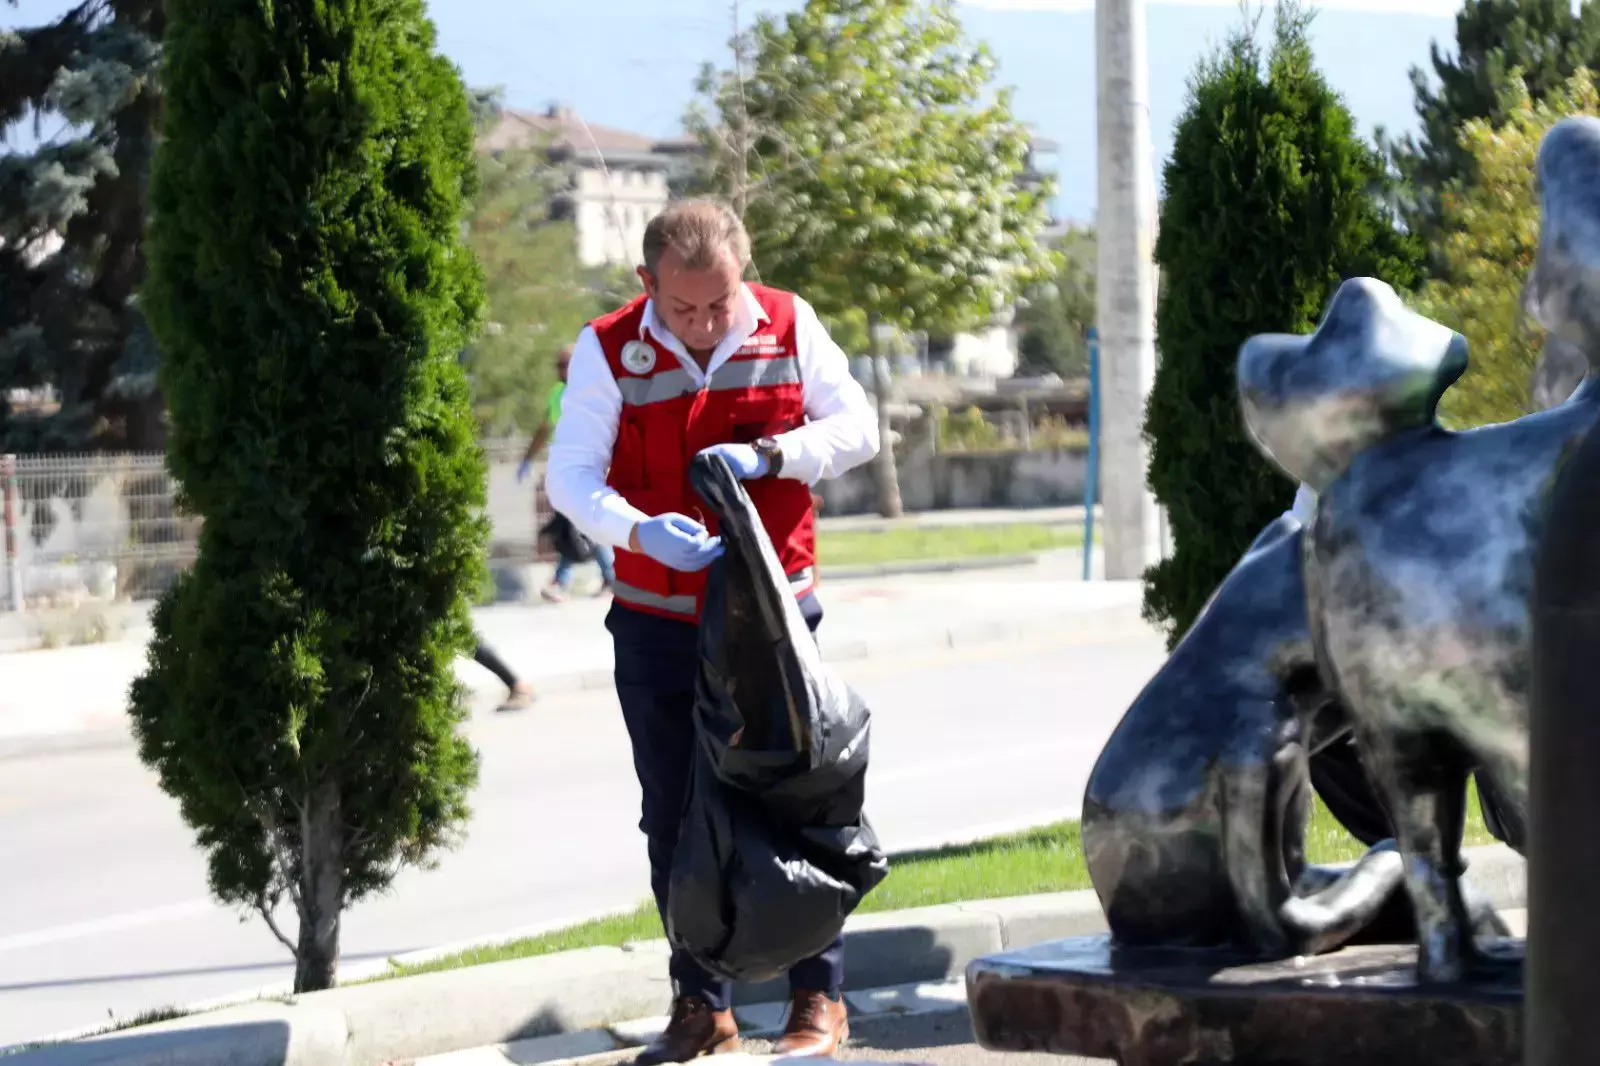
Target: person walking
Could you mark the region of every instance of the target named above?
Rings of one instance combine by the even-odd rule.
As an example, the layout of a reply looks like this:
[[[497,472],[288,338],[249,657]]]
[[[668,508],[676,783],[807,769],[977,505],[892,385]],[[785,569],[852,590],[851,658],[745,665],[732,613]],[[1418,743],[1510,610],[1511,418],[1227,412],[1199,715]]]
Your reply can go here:
[[[665,916],[669,875],[686,797],[695,735],[692,711],[698,662],[698,625],[707,568],[722,552],[721,540],[698,517],[698,500],[688,481],[689,462],[698,454],[718,454],[743,479],[812,630],[823,618],[814,590],[815,529],[811,485],[872,460],[879,441],[875,410],[810,305],[794,294],[741,281],[750,259],[750,241],[738,216],[721,204],[687,199],[674,203],[649,223],[643,238],[642,296],[585,327],[577,341],[550,454],[547,488],[552,504],[594,541],[618,548],[613,603],[606,622],[615,646],[615,682],[643,796],[641,828],[646,837],[654,896]],[[689,1060],[739,1047],[728,985],[679,951],[668,963],[676,994],[667,1030],[637,1060],[643,1066]],[[776,1054],[793,1057],[830,1057],[849,1034],[842,991],[842,938],[790,971],[791,1006]]]
[[[535,699],[532,685],[519,679],[499,655],[479,635],[474,650],[474,659],[478,664],[491,672],[507,686],[509,696],[497,709],[501,711],[512,711],[526,709]]]
[[[560,419],[562,397],[565,391],[573,348],[570,344],[559,350],[556,363],[557,379],[548,393],[544,415],[534,433],[517,473],[518,483],[525,482],[532,472],[534,459],[543,451]],[[554,537],[558,558],[552,583],[541,591],[543,598],[552,603],[565,602],[568,597],[574,568],[583,560],[566,548],[571,538],[559,535]],[[601,572],[602,584],[596,595],[604,595],[612,588],[614,581],[614,552],[610,545],[596,541],[593,545],[593,558]],[[558,512],[552,522],[559,523],[571,521]]]

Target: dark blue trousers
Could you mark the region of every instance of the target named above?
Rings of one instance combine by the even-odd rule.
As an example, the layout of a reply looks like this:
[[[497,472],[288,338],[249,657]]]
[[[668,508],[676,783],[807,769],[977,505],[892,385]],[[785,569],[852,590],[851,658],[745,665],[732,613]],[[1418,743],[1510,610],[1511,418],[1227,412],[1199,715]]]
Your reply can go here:
[[[646,836],[654,897],[665,921],[669,877],[687,795],[695,735],[692,715],[698,659],[698,625],[642,613],[614,603],[605,622],[614,639],[616,688],[631,742],[634,763],[643,794],[641,829]],[[674,952],[669,969],[678,995],[704,997],[715,1010],[730,1007],[731,984],[709,973],[686,954]],[[792,989],[825,992],[836,997],[842,985],[843,942],[841,937],[821,954],[798,964],[788,973]],[[808,594],[799,604],[813,633],[821,622],[822,608],[814,596]]]

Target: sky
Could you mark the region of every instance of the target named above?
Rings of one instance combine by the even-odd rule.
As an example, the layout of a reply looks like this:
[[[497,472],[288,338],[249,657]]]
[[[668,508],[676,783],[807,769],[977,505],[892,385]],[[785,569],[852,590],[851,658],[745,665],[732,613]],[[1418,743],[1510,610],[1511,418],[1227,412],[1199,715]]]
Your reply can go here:
[[[1461,0],[1323,0],[1312,3],[1315,7],[1326,10],[1357,11],[1390,14],[1412,14],[1441,17],[1453,16],[1461,7]],[[1024,11],[1086,12],[1095,10],[1095,0],[961,0],[965,5],[991,10]],[[1237,0],[1150,0],[1149,7],[1238,7]]]
[[[428,0],[442,50],[456,62],[471,86],[502,85],[511,106],[538,109],[559,101],[573,107],[590,122],[657,136],[677,134],[701,64],[725,61],[733,22],[728,0]],[[1055,162],[1061,184],[1056,208],[1067,219],[1091,219],[1094,208],[1094,57],[1093,0],[962,0],[962,18],[969,35],[989,42],[999,61],[998,81],[1014,86],[1017,116],[1062,146]],[[1457,0],[1320,0],[1312,30],[1319,63],[1367,133],[1378,125],[1401,132],[1415,126],[1409,69],[1427,64],[1430,41],[1451,41]],[[1182,109],[1187,79],[1196,62],[1241,21],[1239,0],[1148,0],[1147,11],[1152,140],[1158,165],[1170,149],[1172,128]],[[71,0],[24,0],[14,9],[0,2],[0,26],[38,24],[71,7]],[[800,0],[741,0],[740,15],[746,23],[760,13],[796,8]]]

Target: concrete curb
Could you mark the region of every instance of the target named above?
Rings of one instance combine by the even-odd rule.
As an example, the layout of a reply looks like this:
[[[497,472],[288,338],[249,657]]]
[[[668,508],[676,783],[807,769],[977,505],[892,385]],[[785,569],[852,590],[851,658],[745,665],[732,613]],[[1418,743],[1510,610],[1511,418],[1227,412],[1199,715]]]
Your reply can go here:
[[[411,1060],[456,1051],[611,1028],[661,1014],[670,1000],[665,943],[658,941],[499,963],[351,987],[294,998],[285,1004],[259,1003],[28,1052],[7,1059],[7,1066],[189,1066],[375,1066],[388,1060]],[[1087,891],[983,901],[856,917],[846,925],[847,992],[939,983],[962,974],[972,960],[1041,941],[1104,932],[1104,919],[1096,894]],[[1526,896],[1523,859],[1499,845],[1467,851],[1471,877],[1502,911],[1523,908]],[[752,1009],[782,1000],[784,987],[770,983],[736,990],[736,1007]]]
[[[920,632],[870,639],[822,640],[825,659],[836,664],[920,651],[972,648],[1036,637],[1042,633],[1073,626],[1096,629],[1112,622],[1137,620],[1136,605],[1112,605],[1057,611],[1016,621],[1002,620],[937,627]],[[101,729],[0,737],[0,764],[12,759],[90,751],[131,749],[135,742],[127,728]],[[529,673],[525,676],[541,697],[612,689],[615,681],[611,669],[585,669],[552,674]],[[491,677],[471,686],[478,691],[504,691]],[[537,713],[537,702],[528,713]]]

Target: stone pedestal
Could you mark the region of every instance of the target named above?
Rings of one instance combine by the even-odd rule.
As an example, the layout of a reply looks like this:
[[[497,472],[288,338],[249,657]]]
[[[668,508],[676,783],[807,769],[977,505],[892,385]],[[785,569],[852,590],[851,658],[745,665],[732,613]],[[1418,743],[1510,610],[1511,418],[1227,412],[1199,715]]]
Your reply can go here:
[[[1413,946],[1360,946],[1323,956],[1262,963],[1207,949],[1115,949],[1105,935],[1054,942],[975,961],[968,970],[969,1003],[978,1042],[990,1050],[1051,1052],[1112,1059],[1133,1066],[1520,1066],[1522,1041],[1521,941],[1504,941],[1494,947],[1506,964],[1499,976],[1457,986],[1418,986]]]

